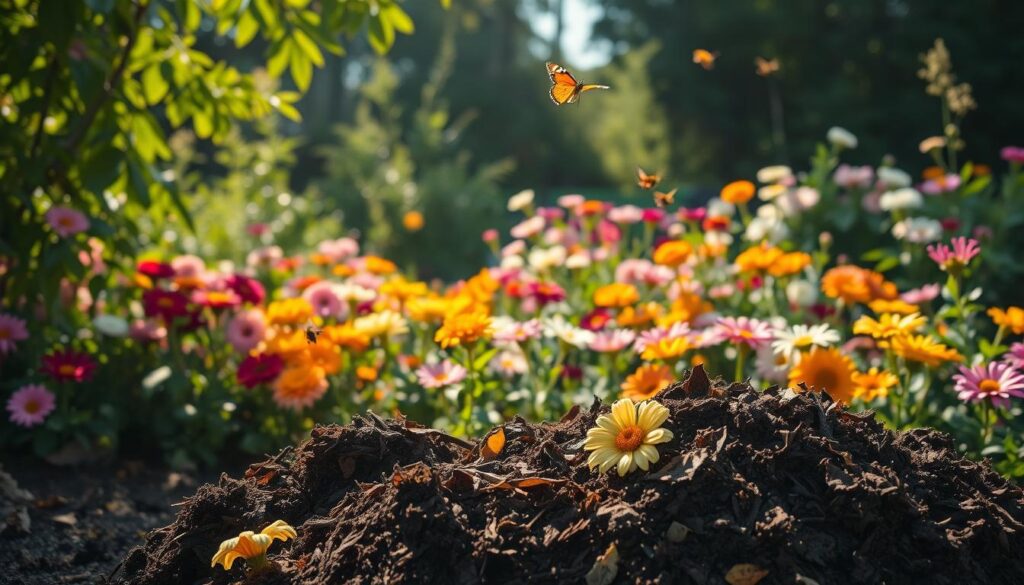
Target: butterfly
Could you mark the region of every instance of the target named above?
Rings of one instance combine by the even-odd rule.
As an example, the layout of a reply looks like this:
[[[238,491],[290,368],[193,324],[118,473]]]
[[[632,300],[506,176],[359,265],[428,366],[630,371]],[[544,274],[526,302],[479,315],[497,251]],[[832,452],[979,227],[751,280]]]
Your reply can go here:
[[[715,61],[719,55],[717,51],[713,53],[704,49],[695,49],[693,52],[693,62],[701,66],[706,70],[710,70],[713,69]]]
[[[768,77],[779,71],[780,67],[779,61],[776,59],[765,59],[759,56],[755,58],[755,62],[757,75],[764,77]]]
[[[577,102],[581,93],[592,90],[601,89],[609,89],[609,86],[597,84],[586,84],[578,82],[573,75],[560,65],[548,62],[546,65],[549,76],[553,84],[549,92],[552,101],[557,105],[571,104]]]
[[[662,208],[674,204],[674,199],[677,189],[673,189],[666,193],[655,191],[654,198],[655,203],[658,208]]]
[[[648,174],[641,168],[637,166],[637,182],[638,186],[644,189],[651,189],[660,181],[661,177],[656,174]]]
[[[305,335],[307,343],[311,345],[317,343],[319,336],[323,333],[322,329],[316,327],[310,319],[305,329]]]

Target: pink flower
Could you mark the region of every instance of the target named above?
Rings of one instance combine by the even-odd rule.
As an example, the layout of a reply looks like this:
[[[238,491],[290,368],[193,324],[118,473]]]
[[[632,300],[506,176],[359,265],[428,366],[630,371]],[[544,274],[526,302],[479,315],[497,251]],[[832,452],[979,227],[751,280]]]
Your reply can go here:
[[[677,216],[681,221],[701,223],[707,216],[707,209],[704,207],[699,207],[697,208],[679,208],[677,212]]]
[[[652,223],[656,224],[661,222],[665,218],[666,214],[662,209],[656,208],[647,208],[643,210],[643,215],[642,220],[646,223]]]
[[[328,240],[321,242],[318,246],[318,252],[334,263],[338,263],[355,256],[359,254],[359,244],[355,239],[348,237],[344,237],[333,240]]]
[[[549,222],[554,222],[563,219],[565,216],[565,211],[557,207],[541,207],[537,209],[537,214]]]
[[[927,284],[915,289],[911,289],[900,295],[900,299],[907,303],[916,305],[929,302],[936,298],[940,294],[941,288],[938,284]]]
[[[960,176],[952,173],[947,175],[926,181],[922,184],[920,190],[924,193],[931,195],[938,195],[944,193],[955,191],[960,186],[961,182]]]
[[[466,378],[467,372],[465,368],[448,360],[445,360],[437,364],[431,365],[426,364],[417,369],[415,373],[421,386],[428,389],[433,389],[456,384],[462,381]]]
[[[587,313],[581,318],[580,325],[581,328],[589,331],[601,331],[607,324],[613,320],[611,313],[608,309],[599,307],[594,309]]]
[[[257,237],[261,236],[269,230],[269,225],[265,223],[253,223],[246,226],[247,233],[253,236]]]
[[[871,166],[853,166],[845,164],[841,164],[836,170],[834,177],[834,181],[839,185],[848,189],[858,188],[865,189],[871,186],[874,180],[874,171]]]
[[[240,274],[234,274],[224,279],[224,284],[238,295],[243,302],[258,305],[264,301],[266,295],[264,287],[259,281]]]
[[[991,240],[993,236],[993,231],[991,227],[986,225],[978,225],[972,230],[972,234],[976,239],[981,240]]]
[[[38,384],[30,384],[20,388],[7,401],[6,407],[10,415],[10,419],[13,423],[27,428],[41,424],[55,408],[55,396],[43,386]]]
[[[566,292],[561,286],[554,282],[550,281],[539,281],[529,283],[525,285],[527,296],[533,299],[541,306],[555,302],[560,302],[566,298]]]
[[[511,228],[510,233],[514,238],[521,239],[529,238],[538,234],[545,228],[545,219],[539,216],[533,216],[523,221]]]
[[[303,292],[302,297],[306,299],[313,307],[315,314],[322,317],[343,318],[347,312],[348,308],[335,293],[335,284],[327,281],[321,281],[308,286]]]
[[[27,326],[25,321],[12,315],[4,313],[0,313],[0,355],[9,353],[15,349],[17,342],[26,340],[28,337]]]
[[[600,243],[605,244],[617,244],[622,238],[622,232],[617,224],[603,218],[598,224],[596,232],[597,237]]]
[[[977,402],[988,398],[995,406],[1008,407],[1010,396],[1024,398],[1024,374],[1006,363],[992,362],[987,365],[981,364],[972,367],[960,366],[960,373],[953,376],[956,390],[960,399],[969,402]]]
[[[557,202],[559,206],[568,209],[574,209],[582,204],[585,200],[584,196],[577,194],[567,194],[558,198]]]
[[[773,337],[770,325],[766,322],[742,316],[737,318],[731,317],[726,317],[718,319],[715,326],[715,333],[723,339],[737,345],[744,344],[755,349],[771,341]]]
[[[268,268],[273,266],[283,258],[283,250],[278,246],[274,245],[255,249],[248,253],[246,259],[246,265],[253,267]]]
[[[541,323],[536,319],[532,319],[527,321],[515,321],[507,317],[498,317],[494,319],[493,327],[494,329],[493,340],[496,342],[522,342],[539,337],[542,331]]]
[[[1007,352],[1003,356],[1003,361],[1016,368],[1020,369],[1024,369],[1024,343],[1020,342],[1017,342],[1012,344]]]
[[[927,251],[930,258],[937,263],[943,271],[956,272],[967,266],[972,259],[980,253],[981,249],[977,240],[960,237],[951,239],[952,249],[945,244],[929,245]]]
[[[154,260],[143,260],[138,262],[136,270],[140,273],[154,279],[169,278],[173,276],[175,271],[169,264]]]
[[[45,217],[49,225],[59,236],[64,238],[72,236],[88,229],[90,225],[88,218],[82,213],[70,207],[58,206],[53,206],[46,212]]]
[[[624,205],[610,209],[607,216],[609,221],[625,225],[637,223],[643,220],[643,210],[637,206],[631,205]]]
[[[263,313],[257,309],[241,310],[232,318],[227,327],[226,338],[236,351],[243,354],[247,354],[262,342],[266,333],[266,325]]]
[[[175,277],[188,278],[200,278],[205,274],[206,270],[205,264],[203,260],[197,256],[193,255],[183,255],[175,258],[171,261],[171,265],[175,272]]]
[[[1002,159],[1012,163],[1021,164],[1019,163],[1024,163],[1024,147],[1012,146],[1005,146],[1000,153]]]
[[[485,243],[490,243],[497,242],[499,238],[498,230],[492,228],[485,230],[482,234],[482,241]]]
[[[689,337],[692,333],[688,324],[680,322],[677,322],[667,327],[657,327],[641,332],[633,344],[634,350],[638,353],[643,353],[649,345],[655,344],[663,339],[672,340],[682,337]]]
[[[614,330],[603,331],[597,334],[591,342],[590,347],[593,351],[604,353],[611,353],[618,352],[626,348],[634,341],[636,336],[633,331],[625,329],[618,329]]]
[[[526,243],[522,240],[514,240],[501,249],[501,255],[503,258],[522,254],[527,249]]]

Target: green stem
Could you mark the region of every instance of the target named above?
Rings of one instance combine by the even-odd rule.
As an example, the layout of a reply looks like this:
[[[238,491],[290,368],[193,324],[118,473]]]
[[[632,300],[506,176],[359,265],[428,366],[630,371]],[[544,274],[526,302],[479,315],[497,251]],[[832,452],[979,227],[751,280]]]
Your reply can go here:
[[[741,382],[744,370],[744,363],[747,350],[747,345],[740,344],[737,348],[737,355],[735,365],[735,369],[734,382]]]

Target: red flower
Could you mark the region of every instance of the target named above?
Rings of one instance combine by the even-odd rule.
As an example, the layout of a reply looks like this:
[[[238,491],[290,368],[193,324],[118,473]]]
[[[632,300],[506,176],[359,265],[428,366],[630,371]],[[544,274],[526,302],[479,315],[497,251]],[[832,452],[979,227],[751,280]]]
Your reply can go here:
[[[261,304],[265,299],[266,295],[264,287],[259,281],[236,273],[225,280],[225,284],[239,296],[243,302],[249,303],[255,305]]]
[[[238,382],[250,389],[267,382],[274,381],[284,368],[284,362],[282,357],[273,354],[250,355],[240,363],[237,373]]]
[[[138,272],[154,279],[167,278],[174,276],[175,271],[170,264],[157,261],[146,260],[138,262],[137,267]]]
[[[564,379],[577,381],[582,379],[583,375],[583,371],[581,367],[569,364],[565,364],[560,373],[560,377]]]
[[[72,350],[61,350],[45,355],[42,359],[42,371],[58,382],[69,381],[82,382],[91,378],[97,365],[90,355]]]
[[[534,297],[541,306],[552,302],[560,302],[566,298],[566,294],[563,288],[556,283],[540,281],[531,283],[527,287],[528,295]]]
[[[581,328],[591,331],[601,331],[612,319],[612,315],[606,308],[596,308],[582,317],[580,324]]]
[[[174,291],[166,291],[158,289],[145,291],[142,298],[145,315],[152,317],[157,316],[162,317],[166,323],[173,323],[175,319],[186,316],[190,314],[189,299],[184,294]]]

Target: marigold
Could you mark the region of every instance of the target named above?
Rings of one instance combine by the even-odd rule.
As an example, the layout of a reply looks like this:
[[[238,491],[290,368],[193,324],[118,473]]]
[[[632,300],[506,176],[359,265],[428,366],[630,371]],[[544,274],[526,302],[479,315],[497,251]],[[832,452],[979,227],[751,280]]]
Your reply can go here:
[[[619,283],[613,283],[602,286],[595,291],[593,295],[594,304],[599,307],[614,308],[619,308],[628,306],[639,301],[640,297],[636,287],[631,284]]]
[[[596,425],[588,431],[583,450],[592,452],[588,458],[588,467],[604,473],[615,467],[620,478],[638,468],[646,471],[651,463],[655,463],[661,458],[655,445],[671,441],[674,433],[660,426],[670,417],[668,409],[656,401],[647,401],[635,405],[629,397],[614,402],[610,413],[597,418]]]
[[[859,318],[853,325],[853,332],[858,335],[865,334],[881,340],[899,336],[909,335],[917,331],[927,323],[927,318],[916,313],[904,316],[896,314],[886,313],[881,315],[877,321],[865,315]]]
[[[855,372],[852,377],[855,387],[853,396],[869,402],[877,398],[886,398],[890,389],[898,384],[898,378],[893,374],[884,370],[880,370],[876,367],[872,367],[867,373]]]
[[[373,274],[382,275],[386,275],[391,274],[397,271],[397,266],[391,261],[381,257],[372,255],[368,255],[363,258],[364,266],[365,270]]]
[[[1015,334],[1024,334],[1024,309],[1016,306],[1011,306],[1005,309],[993,307],[988,309],[987,313],[992,319],[995,324],[1001,328],[1008,328]]]
[[[435,334],[435,340],[443,349],[461,345],[470,345],[481,339],[489,339],[493,333],[491,316],[478,312],[451,315],[446,317],[442,325]]]
[[[740,272],[753,272],[766,271],[785,254],[781,249],[770,245],[766,241],[760,244],[749,248],[740,253],[737,257],[734,262]]]
[[[309,321],[313,315],[313,307],[305,298],[292,298],[272,302],[268,305],[266,313],[267,322],[271,325],[303,325]]]
[[[662,390],[670,385],[675,379],[670,367],[666,365],[658,365],[646,364],[640,366],[621,383],[622,396],[637,402],[652,398]]]
[[[881,299],[890,300],[897,298],[898,290],[894,284],[885,280],[884,276],[880,273],[852,265],[844,265],[834,267],[826,272],[822,278],[821,288],[825,295],[831,298],[840,299],[849,304],[858,303],[867,303],[873,300]]]
[[[855,368],[851,359],[834,348],[825,349],[817,348],[809,352],[802,353],[798,364],[790,371],[789,378],[790,387],[797,388],[798,384],[803,383],[810,389],[827,392],[834,400],[849,404],[854,396],[855,387],[853,379]]]
[[[890,349],[897,355],[907,360],[918,362],[934,367],[948,361],[961,362],[965,359],[957,350],[946,346],[930,335],[904,335],[894,337],[887,341],[879,342],[880,347]]]
[[[779,256],[768,268],[768,273],[778,278],[793,275],[798,273],[811,264],[812,259],[810,255],[804,252],[790,252]]]
[[[328,385],[323,369],[312,365],[308,360],[302,360],[285,368],[274,382],[273,400],[281,407],[299,411],[314,404],[326,392]]]
[[[682,240],[669,240],[658,246],[653,255],[653,261],[657,264],[674,267],[678,266],[686,262],[693,252],[693,248],[691,244]]]
[[[884,299],[877,299],[868,304],[869,307],[875,314],[892,313],[904,315],[908,315],[920,312],[919,305],[911,304],[901,299],[886,300]]]
[[[732,204],[743,204],[749,202],[756,193],[756,187],[752,182],[745,180],[738,180],[725,185],[720,192],[720,197],[722,200]]]

